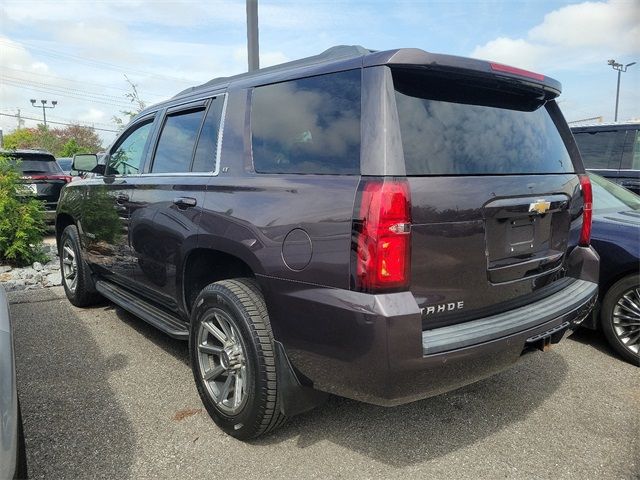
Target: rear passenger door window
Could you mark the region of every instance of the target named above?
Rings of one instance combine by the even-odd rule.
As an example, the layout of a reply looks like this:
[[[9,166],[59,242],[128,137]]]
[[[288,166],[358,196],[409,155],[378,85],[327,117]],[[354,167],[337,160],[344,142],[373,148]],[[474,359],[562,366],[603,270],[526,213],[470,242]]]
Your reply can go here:
[[[624,130],[612,131],[581,132],[573,134],[578,145],[585,168],[592,169],[613,169],[617,170],[620,168],[626,132]]]
[[[204,107],[194,110],[182,111],[167,115],[159,139],[151,171],[153,173],[168,173],[189,172],[197,139],[204,114]]]
[[[257,87],[253,90],[251,115],[252,145],[254,168],[258,173],[337,174],[358,174],[360,169],[360,128],[361,74],[360,70],[347,71]]]
[[[149,119],[125,134],[118,144],[116,148],[112,150],[110,157],[108,173],[120,175],[127,175],[138,174],[144,159],[147,144],[153,125],[153,119]]]

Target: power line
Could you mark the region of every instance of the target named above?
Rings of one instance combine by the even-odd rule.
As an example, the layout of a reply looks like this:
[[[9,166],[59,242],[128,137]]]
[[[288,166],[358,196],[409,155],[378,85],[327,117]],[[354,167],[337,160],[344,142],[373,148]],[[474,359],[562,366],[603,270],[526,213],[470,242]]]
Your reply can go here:
[[[118,133],[118,130],[109,129],[94,127],[90,125],[86,125],[78,123],[75,124],[62,122],[52,121],[48,121],[48,123],[60,125],[71,126],[80,126],[95,129],[93,130],[105,131],[114,133]],[[11,114],[1,113],[0,112],[0,116],[4,116],[29,120],[41,121],[37,118],[28,117],[20,115],[21,116]]]
[[[96,92],[84,91],[69,87],[48,84],[46,83],[33,80],[22,79],[8,76],[3,76],[3,80],[26,85],[72,93],[78,95],[84,95],[88,97],[96,97],[120,103],[128,104],[128,102],[120,97]]]
[[[181,78],[149,72],[132,68],[92,59],[71,54],[64,53],[47,47],[42,47],[36,46],[27,42],[20,42],[20,44],[16,44],[1,40],[0,43],[14,49],[19,49],[27,45],[30,49],[38,51],[45,56],[56,58],[68,59],[79,62],[98,67],[126,72],[136,72],[139,74],[158,77],[180,82],[191,85],[192,81]]]
[[[40,87],[12,81],[8,79],[5,83],[14,87],[19,88],[29,89],[45,93],[54,94],[63,97],[84,100],[92,102],[104,104],[120,108],[125,108],[130,107],[130,104],[122,102],[118,103],[104,99],[90,97],[86,95],[56,90],[46,87]]]
[[[7,67],[0,64],[0,70],[7,70],[30,76],[41,77],[46,77],[60,81],[74,83],[83,86],[89,85],[102,88],[115,90],[126,93],[130,91],[125,88],[108,85],[100,83],[83,80],[82,81],[54,75],[28,71]],[[168,95],[154,92],[145,92],[149,95],[159,97],[164,97]],[[24,78],[24,80],[32,80],[28,78]]]

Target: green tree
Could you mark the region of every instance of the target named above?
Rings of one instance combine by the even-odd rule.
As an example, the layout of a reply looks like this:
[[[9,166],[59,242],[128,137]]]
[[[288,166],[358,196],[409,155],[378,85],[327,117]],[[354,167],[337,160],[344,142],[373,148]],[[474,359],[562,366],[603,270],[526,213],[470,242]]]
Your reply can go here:
[[[20,174],[13,163],[4,156],[0,156],[0,263],[7,263],[18,266],[28,265],[36,261],[47,261],[42,249],[42,241],[45,229],[44,214],[44,205],[26,192],[24,184],[20,181]]]
[[[103,149],[101,140],[93,128],[79,125],[71,125],[61,128],[56,128],[50,129],[41,124],[36,128],[20,129],[4,136],[4,144],[6,149],[42,149],[50,152],[57,157],[64,156],[70,156],[74,153],[96,153]]]
[[[71,157],[78,153],[93,153],[86,148],[80,147],[75,139],[69,139],[63,146],[58,156],[61,157]]]
[[[4,148],[12,150],[19,149],[24,149],[35,148],[38,143],[38,134],[37,129],[31,128],[24,128],[13,131],[15,132],[4,135],[3,140],[3,144]]]
[[[121,129],[129,123],[133,117],[146,108],[147,105],[145,101],[141,99],[138,90],[138,86],[135,84],[125,75],[125,79],[128,84],[130,91],[125,94],[125,96],[130,102],[132,106],[130,110],[121,110],[122,117],[116,116],[112,117],[113,122]]]

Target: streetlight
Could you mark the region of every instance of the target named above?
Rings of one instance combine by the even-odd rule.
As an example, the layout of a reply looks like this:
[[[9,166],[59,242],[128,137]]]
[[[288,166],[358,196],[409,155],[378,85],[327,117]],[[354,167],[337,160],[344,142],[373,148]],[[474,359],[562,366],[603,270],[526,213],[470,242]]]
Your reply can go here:
[[[46,127],[47,126],[46,115],[46,109],[51,109],[55,108],[57,104],[57,100],[52,100],[51,102],[52,106],[46,106],[47,102],[47,100],[40,100],[43,113],[44,126]],[[31,99],[30,101],[33,107],[38,108],[40,108],[40,106],[36,106],[36,99]]]
[[[632,62],[625,65],[618,63],[615,60],[611,59],[607,62],[612,68],[618,72],[617,81],[616,101],[615,110],[615,116],[614,121],[618,122],[617,121],[618,117],[618,110],[619,96],[621,73],[626,72],[628,67],[636,64],[636,62]]]

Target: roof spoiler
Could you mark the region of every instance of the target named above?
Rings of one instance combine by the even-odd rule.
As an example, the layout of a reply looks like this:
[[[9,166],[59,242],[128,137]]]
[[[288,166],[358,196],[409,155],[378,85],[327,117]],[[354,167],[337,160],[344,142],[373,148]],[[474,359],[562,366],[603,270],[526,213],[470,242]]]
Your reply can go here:
[[[436,71],[456,70],[459,74],[463,71],[470,76],[488,76],[501,78],[544,90],[546,100],[552,99],[560,95],[562,88],[561,83],[554,79],[541,74],[495,62],[443,54],[435,54],[419,49],[408,48],[372,53],[364,57],[364,67],[385,64],[391,66],[419,67]]]

